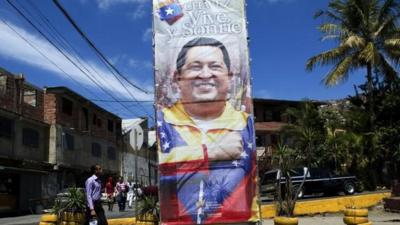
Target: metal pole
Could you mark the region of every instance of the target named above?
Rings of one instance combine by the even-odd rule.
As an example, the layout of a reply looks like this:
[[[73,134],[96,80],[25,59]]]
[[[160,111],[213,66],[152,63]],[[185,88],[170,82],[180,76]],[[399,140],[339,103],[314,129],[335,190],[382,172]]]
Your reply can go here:
[[[138,166],[138,152],[137,137],[137,133],[136,128],[133,129],[134,135],[134,141],[135,149],[134,147],[135,153],[135,182],[137,188],[138,186],[138,172],[137,174]],[[138,197],[140,196],[136,196],[135,205],[135,216],[137,216],[138,212]],[[137,190],[135,194],[135,195],[138,194]]]

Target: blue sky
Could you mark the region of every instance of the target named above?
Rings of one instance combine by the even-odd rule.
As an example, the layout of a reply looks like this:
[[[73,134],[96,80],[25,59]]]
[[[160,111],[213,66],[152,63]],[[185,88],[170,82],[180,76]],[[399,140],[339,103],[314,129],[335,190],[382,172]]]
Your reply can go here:
[[[363,83],[362,73],[353,74],[346,83],[330,88],[324,87],[321,81],[329,68],[317,68],[311,73],[305,71],[305,62],[310,57],[333,46],[334,43],[320,41],[320,34],[316,28],[321,21],[312,19],[316,10],[326,8],[328,1],[322,0],[247,0],[247,18],[249,22],[251,69],[253,80],[253,93],[254,97],[296,100],[307,98],[318,100],[326,100],[342,98],[354,93],[353,84]],[[152,21],[150,0],[62,0],[60,1],[81,28],[103,53],[113,62],[116,67],[134,83],[151,91],[153,86],[153,57],[151,35],[151,27]],[[66,86],[91,99],[113,100],[70,63],[11,8],[7,1],[0,1],[0,18],[26,39],[74,79],[67,76],[18,36],[0,19],[0,66],[14,73],[23,73],[29,82],[39,87],[50,86]],[[82,57],[90,73],[98,78],[102,87],[121,100],[133,100],[87,46],[53,4],[51,0],[17,0],[12,2],[20,9],[27,9],[26,14],[36,22],[41,22],[40,16],[35,8],[39,9],[50,22],[77,51]],[[152,94],[147,95],[129,87],[130,92],[139,100],[144,101],[140,107],[135,103],[124,103],[125,107],[117,103],[97,102],[97,104],[124,118],[148,115],[152,114]],[[66,48],[67,55],[73,56],[73,51]],[[42,30],[46,27],[38,24]]]

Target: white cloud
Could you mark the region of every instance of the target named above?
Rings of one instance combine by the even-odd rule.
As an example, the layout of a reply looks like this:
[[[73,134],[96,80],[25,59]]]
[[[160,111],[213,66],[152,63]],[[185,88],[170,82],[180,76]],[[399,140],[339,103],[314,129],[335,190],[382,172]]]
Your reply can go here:
[[[53,73],[61,78],[70,80],[71,79],[61,71],[18,36],[8,27],[4,23],[0,23],[0,57],[16,60]],[[51,45],[45,40],[35,35],[30,33],[23,29],[8,22],[10,26],[42,52],[56,64],[77,81],[83,85],[100,92],[99,88],[84,74],[71,63]],[[93,68],[98,72],[90,71],[100,82],[102,87],[113,93],[118,99],[129,99],[129,95],[122,86],[112,75],[108,70],[101,66],[96,62],[85,59],[88,69]],[[132,94],[139,100],[152,100],[153,96],[139,91],[129,85],[126,86]],[[148,85],[149,86],[138,85],[148,90],[152,90],[152,86]],[[73,58],[70,54],[66,52],[69,57]],[[132,80],[134,83],[138,84],[139,82]]]
[[[152,33],[153,35],[152,30],[152,28],[148,28],[143,32],[142,39],[143,42],[150,41],[152,40]]]

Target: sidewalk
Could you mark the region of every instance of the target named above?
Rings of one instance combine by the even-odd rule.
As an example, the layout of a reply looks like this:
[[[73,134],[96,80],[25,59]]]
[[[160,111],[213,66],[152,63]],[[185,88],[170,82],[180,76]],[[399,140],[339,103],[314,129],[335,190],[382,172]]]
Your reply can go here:
[[[0,218],[0,225],[38,225],[41,217],[41,215],[25,215],[27,216],[8,217],[4,218]],[[118,210],[118,206],[116,203],[114,206],[114,211],[111,212],[107,211],[107,206],[105,205],[102,207],[104,208],[106,213],[106,217],[109,219],[116,218],[124,218],[133,217],[135,216],[135,212],[134,208],[130,209],[127,207],[126,211],[120,212]]]

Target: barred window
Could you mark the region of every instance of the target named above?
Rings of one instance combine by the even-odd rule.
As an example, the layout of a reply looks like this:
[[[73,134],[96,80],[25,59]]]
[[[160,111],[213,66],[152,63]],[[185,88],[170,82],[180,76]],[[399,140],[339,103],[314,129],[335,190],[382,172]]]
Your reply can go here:
[[[0,137],[6,138],[10,139],[12,137],[13,131],[12,133],[13,127],[13,121],[11,119],[0,117]]]

